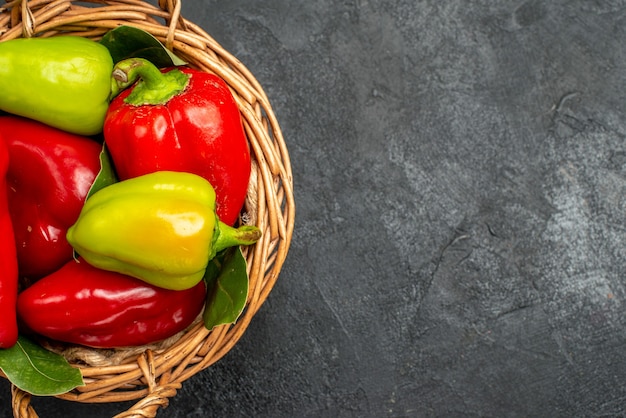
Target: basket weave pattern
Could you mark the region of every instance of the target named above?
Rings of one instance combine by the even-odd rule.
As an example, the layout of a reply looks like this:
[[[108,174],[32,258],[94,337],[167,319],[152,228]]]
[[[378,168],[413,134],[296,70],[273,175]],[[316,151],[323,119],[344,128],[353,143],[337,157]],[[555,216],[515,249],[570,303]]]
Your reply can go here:
[[[78,2],[65,0],[13,0],[0,7],[0,42],[21,37],[75,35],[98,40],[108,31],[121,25],[129,25],[148,31],[178,56],[196,68],[219,75],[228,83],[239,107],[252,155],[252,172],[242,222],[257,225],[264,234],[255,245],[242,248],[248,264],[249,292],[245,310],[235,324],[219,326],[209,332],[199,319],[185,331],[157,345],[115,350],[100,350],[55,345],[48,347],[61,353],[76,367],[80,368],[86,385],[58,397],[66,400],[88,403],[100,403],[139,400],[129,409],[117,417],[154,417],[160,408],[165,407],[184,381],[219,360],[235,345],[270,292],[279,274],[291,242],[295,212],[290,161],[281,131],[265,92],[249,70],[199,27],[181,16],[181,0],[160,0],[155,5],[141,0],[95,0]],[[31,396],[12,385],[13,413],[15,417],[38,417],[30,402]]]

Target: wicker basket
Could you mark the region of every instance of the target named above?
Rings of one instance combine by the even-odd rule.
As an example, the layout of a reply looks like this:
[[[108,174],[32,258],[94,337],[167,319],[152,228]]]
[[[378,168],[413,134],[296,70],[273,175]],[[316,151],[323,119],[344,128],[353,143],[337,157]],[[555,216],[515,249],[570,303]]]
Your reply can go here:
[[[131,408],[117,416],[132,417],[155,417],[160,408],[165,407],[181,386],[182,382],[211,365],[222,357],[235,345],[270,292],[278,276],[288,251],[292,235],[295,210],[292,188],[292,176],[289,156],[278,124],[266,94],[250,72],[201,28],[181,17],[181,0],[159,0],[158,5],[139,0],[94,0],[77,2],[65,0],[13,0],[0,7],[0,41],[23,37],[72,34],[97,40],[108,31],[121,25],[135,26],[152,34],[177,55],[195,67],[219,75],[228,83],[239,106],[252,154],[252,172],[244,215],[247,223],[256,224],[264,233],[258,244],[243,249],[248,264],[250,284],[248,300],[244,311],[235,325],[223,325],[209,332],[199,319],[182,333],[157,345],[117,350],[99,350],[68,346],[50,347],[64,355],[73,366],[80,368],[86,385],[58,397],[67,400],[86,403],[100,403],[138,400]],[[30,395],[12,386],[14,417],[36,417]]]

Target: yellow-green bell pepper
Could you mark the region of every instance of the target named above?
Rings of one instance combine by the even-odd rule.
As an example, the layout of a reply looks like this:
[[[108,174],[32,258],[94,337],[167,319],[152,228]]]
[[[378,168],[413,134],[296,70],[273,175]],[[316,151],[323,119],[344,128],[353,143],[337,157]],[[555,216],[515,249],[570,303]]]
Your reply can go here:
[[[10,113],[36,120],[57,128],[80,135],[92,135],[101,133],[111,94],[111,77],[113,66],[113,60],[108,49],[98,42],[78,36],[55,36],[57,37],[21,38],[0,42],[0,109]]]
[[[252,244],[258,240],[261,234],[256,226],[243,226],[235,228],[221,222],[215,213],[215,191],[209,182],[198,175],[183,172],[159,171],[112,184],[98,191],[88,198],[75,224],[68,229],[67,240],[81,257],[90,264],[101,269],[127,274],[159,287],[176,290],[190,289],[202,279],[209,261],[220,251],[231,246]]]

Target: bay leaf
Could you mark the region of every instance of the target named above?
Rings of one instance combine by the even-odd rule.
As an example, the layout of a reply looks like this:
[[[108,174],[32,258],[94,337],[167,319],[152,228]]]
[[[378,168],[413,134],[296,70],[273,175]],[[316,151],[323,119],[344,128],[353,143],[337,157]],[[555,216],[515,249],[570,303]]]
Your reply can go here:
[[[122,25],[106,33],[100,41],[109,51],[115,63],[128,58],[143,58],[148,60],[160,68],[185,64],[185,62],[168,49],[155,37],[151,34],[141,29],[126,25]]]
[[[113,164],[112,160],[105,144],[104,144],[99,156],[100,162],[100,169],[87,195],[87,199],[89,197],[99,190],[118,181],[116,173]]]
[[[65,358],[42,347],[24,336],[19,336],[17,343],[11,348],[0,350],[0,368],[11,382],[22,390],[38,396],[53,396],[68,392],[76,387],[85,385],[80,370],[70,365]]]
[[[209,265],[205,279],[207,279],[207,301],[203,317],[205,327],[210,330],[219,325],[235,323],[244,309],[248,294],[249,280],[247,273],[247,263],[239,247],[234,247],[224,251],[213,259]]]

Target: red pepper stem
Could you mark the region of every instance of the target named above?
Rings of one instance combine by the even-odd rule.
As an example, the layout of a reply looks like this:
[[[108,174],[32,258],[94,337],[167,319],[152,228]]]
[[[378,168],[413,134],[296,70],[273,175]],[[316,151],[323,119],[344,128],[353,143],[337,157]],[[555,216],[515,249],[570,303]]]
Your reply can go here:
[[[153,105],[166,103],[170,99],[184,90],[189,82],[189,76],[176,69],[163,73],[156,66],[146,59],[140,58],[131,58],[120,61],[116,64],[113,69],[111,81],[111,99],[115,97],[125,89],[136,83],[131,92],[124,101],[129,104],[138,106],[151,104]]]
[[[251,225],[245,225],[235,228],[218,220],[218,224],[216,230],[217,237],[214,242],[212,251],[218,253],[227,248],[240,245],[250,245],[256,243],[261,236],[261,232],[258,227]]]

